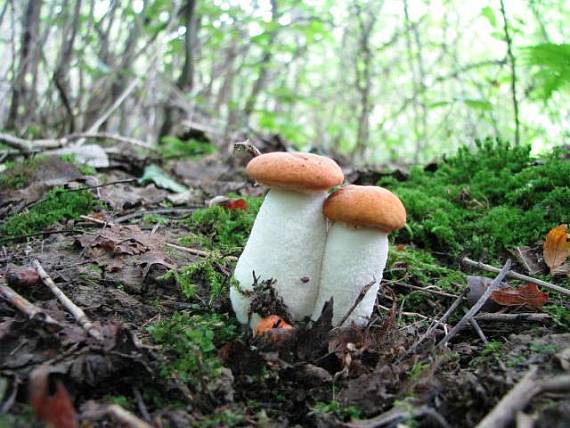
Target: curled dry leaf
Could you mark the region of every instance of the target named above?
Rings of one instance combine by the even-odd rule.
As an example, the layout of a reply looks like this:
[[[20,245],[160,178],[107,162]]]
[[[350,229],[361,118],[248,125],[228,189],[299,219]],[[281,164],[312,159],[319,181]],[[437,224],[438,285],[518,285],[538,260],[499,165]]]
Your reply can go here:
[[[559,225],[548,232],[544,245],[544,259],[550,270],[551,274],[555,274],[558,268],[562,266],[570,255],[570,244],[568,241],[568,229],[567,225]]]
[[[49,395],[48,381],[49,368],[41,366],[32,372],[30,383],[30,399],[32,407],[38,417],[49,426],[55,428],[78,428],[78,424],[75,409],[67,390],[61,382],[56,382],[56,390],[53,395]]]
[[[30,266],[20,266],[10,265],[7,270],[6,275],[6,280],[9,286],[14,288],[21,287],[31,287],[37,285],[40,281],[40,276],[34,268]]]
[[[508,306],[516,306],[525,305],[537,309],[541,309],[548,299],[547,295],[541,291],[537,285],[530,283],[518,288],[504,288],[492,292],[490,299],[501,305]]]

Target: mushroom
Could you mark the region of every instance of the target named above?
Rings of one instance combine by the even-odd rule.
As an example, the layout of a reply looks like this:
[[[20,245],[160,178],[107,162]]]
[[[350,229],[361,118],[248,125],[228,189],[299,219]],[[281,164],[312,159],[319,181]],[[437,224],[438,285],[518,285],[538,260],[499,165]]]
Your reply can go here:
[[[388,249],[388,233],[402,227],[406,220],[405,208],[397,196],[386,189],[375,186],[366,186],[350,185],[330,195],[325,202],[323,210],[326,217],[334,222],[328,232],[320,279],[319,293],[312,316],[314,320],[318,319],[326,302],[333,297],[333,326],[338,326],[356,303],[361,292],[366,291],[361,300],[354,308],[344,323],[366,324],[373,311],[377,293],[387,259]]]
[[[326,237],[326,220],[322,213],[322,206],[327,194],[327,190],[342,183],[344,177],[340,168],[333,160],[319,155],[304,153],[274,152],[257,156],[248,163],[247,172],[250,177],[261,183],[271,187],[258,213],[246,245],[237,263],[234,274],[239,286],[230,288],[230,299],[238,320],[243,324],[248,323],[254,278],[264,280],[274,279],[276,293],[283,302],[291,321],[300,320],[311,315],[318,292],[319,278]],[[259,314],[251,314],[251,328],[259,321]]]

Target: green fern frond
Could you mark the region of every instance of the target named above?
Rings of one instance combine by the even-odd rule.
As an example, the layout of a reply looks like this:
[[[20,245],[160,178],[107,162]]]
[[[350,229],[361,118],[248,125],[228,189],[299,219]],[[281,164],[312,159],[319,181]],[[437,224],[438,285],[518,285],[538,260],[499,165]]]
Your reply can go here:
[[[553,93],[561,90],[570,88],[570,44],[561,44],[545,43],[524,48],[522,58],[523,64],[537,69],[534,76],[538,86],[536,91],[540,97],[546,101],[551,97]]]

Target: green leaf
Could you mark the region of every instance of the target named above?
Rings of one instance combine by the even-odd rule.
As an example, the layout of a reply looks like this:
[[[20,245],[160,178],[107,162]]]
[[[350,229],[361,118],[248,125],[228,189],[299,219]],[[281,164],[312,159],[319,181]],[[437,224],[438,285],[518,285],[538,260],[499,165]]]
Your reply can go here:
[[[189,190],[184,186],[180,184],[175,181],[170,177],[161,169],[156,165],[150,165],[145,168],[143,176],[139,180],[140,184],[145,184],[151,182],[155,184],[158,187],[172,191],[176,193],[181,193]]]
[[[489,111],[493,109],[493,105],[488,101],[487,100],[475,99],[464,99],[462,100],[461,100],[464,104],[473,109],[487,111]]]
[[[450,103],[449,101],[443,100],[439,100],[441,101],[436,101],[429,104],[428,103],[428,108],[433,109],[449,105]]]
[[[497,24],[497,22],[495,14],[493,10],[490,6],[487,6],[481,9],[481,15],[487,19],[492,27],[496,28]]]

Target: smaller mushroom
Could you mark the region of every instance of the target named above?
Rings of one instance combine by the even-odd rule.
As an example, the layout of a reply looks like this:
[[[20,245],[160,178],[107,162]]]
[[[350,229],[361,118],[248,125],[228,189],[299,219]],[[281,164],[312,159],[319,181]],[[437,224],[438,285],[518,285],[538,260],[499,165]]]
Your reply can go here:
[[[364,186],[350,185],[330,195],[325,202],[323,210],[326,217],[334,222],[328,232],[320,279],[319,295],[312,315],[313,320],[318,319],[326,302],[333,297],[333,326],[338,326],[354,305],[365,286],[370,285],[364,296],[346,319],[345,324],[353,322],[359,326],[367,323],[373,311],[376,298],[388,254],[388,233],[404,226],[406,219],[405,209],[398,197],[386,189],[375,186]]]

